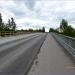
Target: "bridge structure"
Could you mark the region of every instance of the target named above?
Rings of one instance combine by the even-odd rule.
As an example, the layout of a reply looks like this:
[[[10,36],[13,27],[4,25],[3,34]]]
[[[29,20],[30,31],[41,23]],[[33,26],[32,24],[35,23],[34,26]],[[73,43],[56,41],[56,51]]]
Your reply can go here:
[[[34,33],[32,34],[26,34],[10,37],[0,38],[0,75],[75,75],[75,39],[70,37],[55,33]]]

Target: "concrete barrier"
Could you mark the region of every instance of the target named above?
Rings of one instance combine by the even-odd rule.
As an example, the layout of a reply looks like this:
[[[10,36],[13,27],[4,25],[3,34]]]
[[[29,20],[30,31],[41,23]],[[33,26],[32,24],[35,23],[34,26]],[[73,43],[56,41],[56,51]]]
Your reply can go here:
[[[61,34],[55,33],[51,33],[52,35],[63,47],[75,58],[75,38],[69,37]]]

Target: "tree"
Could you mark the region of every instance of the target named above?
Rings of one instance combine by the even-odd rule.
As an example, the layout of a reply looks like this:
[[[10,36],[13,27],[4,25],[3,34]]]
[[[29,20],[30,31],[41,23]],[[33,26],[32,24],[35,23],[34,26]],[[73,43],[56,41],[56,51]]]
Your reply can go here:
[[[39,28],[38,32],[42,32],[41,28],[40,30]]]
[[[50,27],[49,32],[54,32],[58,33],[59,32],[55,29],[51,28]]]
[[[13,17],[12,19],[11,17],[11,20],[9,19],[7,24],[3,23],[2,18],[1,12],[0,14],[0,31],[15,31],[16,29],[16,24]]]
[[[14,22],[14,18],[12,18],[10,19],[12,20],[8,19],[8,23],[6,25],[5,30],[8,31],[15,31],[16,29],[16,23]]]
[[[8,23],[8,27],[10,30],[11,24],[11,22],[9,18]]]
[[[75,30],[70,26],[69,26],[65,28],[63,32],[63,34],[67,35],[68,36],[75,37]]]
[[[54,30],[55,29],[51,28],[50,27],[49,32],[54,32]]]
[[[29,32],[33,32],[33,29],[31,28],[30,27]]]
[[[5,31],[10,31],[11,29],[11,22],[9,18],[8,21],[8,22],[5,27]]]
[[[64,19],[63,18],[60,24],[60,28],[62,31],[62,33],[67,26],[68,26],[68,22]]]
[[[16,29],[16,23],[14,22],[14,18],[11,18],[10,26],[11,30],[15,31]]]
[[[45,32],[45,27],[43,27],[42,30],[42,32]]]
[[[2,19],[1,12],[0,14],[0,31],[4,30],[3,29]]]

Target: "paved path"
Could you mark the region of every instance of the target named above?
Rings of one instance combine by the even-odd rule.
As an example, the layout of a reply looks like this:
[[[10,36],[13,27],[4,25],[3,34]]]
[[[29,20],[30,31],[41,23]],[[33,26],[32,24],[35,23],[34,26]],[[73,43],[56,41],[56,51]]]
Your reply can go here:
[[[59,45],[53,37],[52,37],[49,33],[42,47],[41,48],[40,52],[37,57],[37,59],[35,59],[34,63],[28,75],[75,75],[75,67],[74,63],[71,59],[69,55],[69,54],[66,53],[64,48]]]

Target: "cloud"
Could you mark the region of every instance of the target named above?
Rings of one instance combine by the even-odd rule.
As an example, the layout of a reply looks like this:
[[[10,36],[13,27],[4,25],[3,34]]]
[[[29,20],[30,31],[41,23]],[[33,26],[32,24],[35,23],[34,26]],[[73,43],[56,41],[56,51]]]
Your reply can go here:
[[[60,0],[11,0],[5,1],[7,0],[1,0],[0,3],[0,12],[1,12],[3,17],[3,21],[5,21],[5,23],[8,19],[9,18],[14,17],[18,27],[21,28],[30,28],[28,27],[36,29],[34,28],[40,28],[44,26],[44,28],[45,26],[47,31],[50,27],[57,28],[59,27],[61,19],[63,19],[63,18],[67,20],[68,20],[68,21],[71,26],[71,23],[74,28],[75,26],[74,27],[75,21],[74,22],[75,18],[75,1],[67,0],[66,1],[64,0],[58,1]]]
[[[35,5],[36,0],[25,0],[25,3],[29,9],[33,10],[33,9]]]
[[[18,19],[15,21],[19,24],[24,23],[28,23],[41,24],[46,24],[47,22],[42,20],[36,19],[26,17],[24,18]]]
[[[45,28],[45,26],[48,22],[43,20],[32,18],[24,17],[26,18],[17,19],[16,21],[17,25],[22,26],[20,27],[25,29],[26,28],[38,28],[36,29],[41,28],[44,26]],[[24,27],[23,28],[23,26],[24,26]]]
[[[36,2],[38,0],[13,0],[17,3],[24,3],[26,5],[28,9],[33,10]]]

